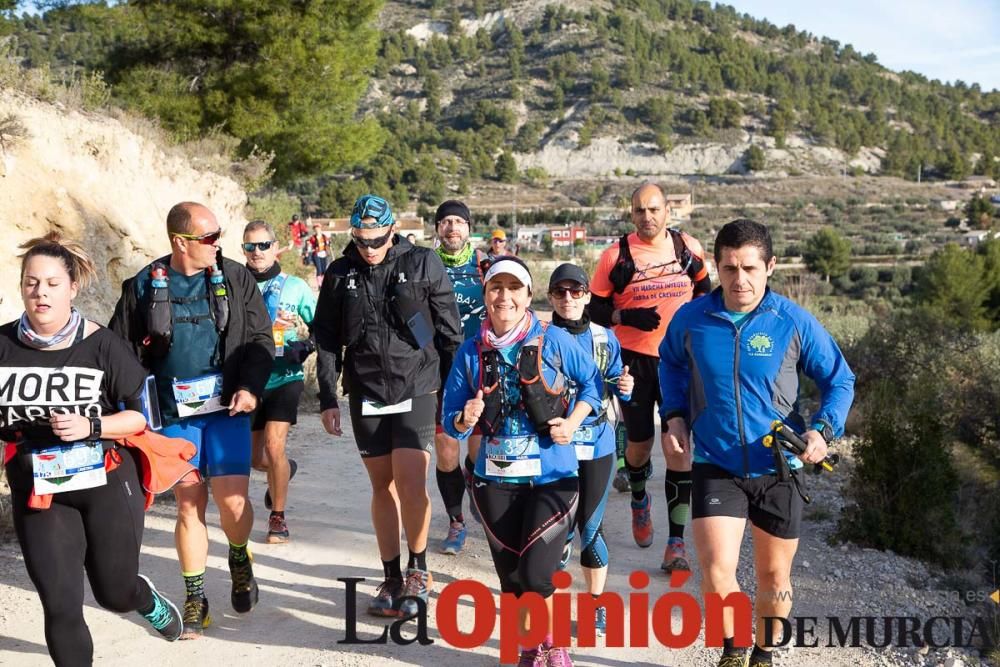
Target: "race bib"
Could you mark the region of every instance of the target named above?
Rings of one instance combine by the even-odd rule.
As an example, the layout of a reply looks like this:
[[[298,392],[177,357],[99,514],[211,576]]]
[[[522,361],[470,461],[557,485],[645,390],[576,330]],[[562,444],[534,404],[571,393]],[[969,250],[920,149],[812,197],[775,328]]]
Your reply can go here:
[[[33,489],[36,495],[52,494],[98,487],[106,484],[106,471],[104,465],[104,450],[99,442],[94,444],[79,442],[52,447],[32,452]]]
[[[486,461],[485,471],[487,476],[503,478],[528,477],[535,477],[541,474],[540,450],[538,437],[534,435],[526,436],[505,436],[484,438],[481,445],[485,447]]]
[[[283,356],[284,350],[284,345],[285,333],[283,328],[279,327],[273,327],[272,332],[275,348],[275,356],[279,357]]]
[[[582,426],[574,432],[573,441],[578,461],[593,460],[595,448],[595,443],[598,433],[597,429],[591,426]]]
[[[411,399],[395,404],[388,405],[368,399],[362,399],[362,416],[376,416],[411,412],[412,407],[412,401]]]
[[[171,384],[179,418],[211,413],[226,409],[221,403],[222,383],[222,374],[217,374],[184,380],[175,379]]]

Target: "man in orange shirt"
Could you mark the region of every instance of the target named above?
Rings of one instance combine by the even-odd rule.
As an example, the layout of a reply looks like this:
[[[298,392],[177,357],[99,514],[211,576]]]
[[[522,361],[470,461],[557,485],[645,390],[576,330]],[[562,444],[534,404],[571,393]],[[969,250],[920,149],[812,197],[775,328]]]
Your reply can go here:
[[[644,487],[651,474],[650,459],[655,428],[653,419],[656,404],[661,402],[658,374],[658,349],[672,316],[685,303],[710,291],[711,286],[701,244],[685,233],[667,228],[668,210],[663,190],[655,184],[645,184],[634,191],[631,200],[631,218],[636,230],[602,253],[591,284],[592,300],[589,313],[596,323],[612,327],[622,346],[622,361],[636,381],[631,401],[622,406],[627,435],[625,462],[632,494],[632,526],[634,539],[641,548],[653,544],[651,498]],[[669,519],[669,536],[661,568],[666,571],[689,569],[682,537],[690,503],[691,463],[690,452],[675,454],[672,448],[662,446],[668,466],[665,485]],[[667,430],[661,427],[661,439]]]

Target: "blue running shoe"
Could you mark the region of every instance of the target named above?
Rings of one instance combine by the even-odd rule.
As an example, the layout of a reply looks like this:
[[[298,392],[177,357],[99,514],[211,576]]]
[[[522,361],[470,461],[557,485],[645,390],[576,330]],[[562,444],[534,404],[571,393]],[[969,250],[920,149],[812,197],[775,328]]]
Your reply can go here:
[[[447,536],[442,543],[440,550],[442,554],[456,555],[461,552],[467,536],[467,532],[464,522],[455,521],[450,523],[449,531]]]

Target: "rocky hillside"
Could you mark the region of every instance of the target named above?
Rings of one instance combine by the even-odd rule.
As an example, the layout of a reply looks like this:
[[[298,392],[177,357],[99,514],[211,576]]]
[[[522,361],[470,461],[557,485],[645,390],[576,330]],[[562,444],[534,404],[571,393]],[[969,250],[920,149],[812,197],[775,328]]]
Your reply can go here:
[[[107,322],[119,293],[120,283],[151,259],[169,251],[164,228],[167,211],[177,202],[188,200],[203,202],[215,211],[224,229],[223,244],[226,253],[237,258],[247,196],[234,181],[189,167],[187,160],[165,150],[153,140],[129,128],[125,122],[44,103],[7,90],[0,93],[0,209],[3,213],[2,231],[11,259],[0,265],[0,284],[6,285],[0,305],[0,321],[10,321],[23,310],[18,292],[19,264],[13,258],[17,244],[55,228],[82,241],[93,255],[100,273],[98,282],[81,295],[79,305],[91,318]]]

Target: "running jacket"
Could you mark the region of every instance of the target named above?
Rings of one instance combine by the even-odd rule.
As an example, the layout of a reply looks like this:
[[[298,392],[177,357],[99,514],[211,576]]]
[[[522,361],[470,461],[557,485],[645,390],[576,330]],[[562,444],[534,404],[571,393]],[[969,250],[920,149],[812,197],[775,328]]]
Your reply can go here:
[[[725,310],[721,287],[709,295],[686,304],[675,315],[660,346],[659,376],[662,395],[661,416],[684,414],[692,430],[695,460],[710,463],[744,478],[776,473],[773,452],[762,444],[773,420],[781,420],[798,431],[805,424],[797,411],[800,370],[817,383],[822,396],[822,404],[810,423],[822,420],[830,424],[836,436],[841,435],[854,394],[854,375],[832,337],[810,313],[786,298],[767,290],[760,304],[737,327]],[[790,462],[795,457],[785,452]],[[802,465],[796,458],[793,467]]]
[[[397,233],[381,264],[370,265],[360,256],[353,242],[348,243],[342,255],[328,267],[320,292],[312,327],[318,349],[318,374],[321,410],[338,407],[336,391],[338,375],[343,367],[345,393],[387,404],[394,404],[439,390],[462,338],[454,292],[441,260],[432,249],[414,246]],[[415,323],[416,331],[430,338],[423,346],[407,321]]]
[[[571,412],[577,401],[584,401],[590,405],[594,414],[600,411],[603,381],[593,360],[591,351],[583,349],[568,332],[552,325],[544,328],[533,313],[529,312],[533,324],[521,344],[535,338],[544,332],[541,354],[543,365],[542,372],[547,382],[554,383],[557,372],[554,364],[558,363],[567,381],[573,383],[567,414]],[[463,432],[456,431],[454,423],[456,416],[463,411],[466,402],[474,396],[479,388],[480,360],[477,345],[482,337],[478,336],[465,341],[459,349],[444,388],[442,419],[444,431],[453,438],[464,440],[471,434],[473,429]],[[538,436],[541,459],[541,474],[533,479],[518,481],[545,484],[562,478],[576,476],[578,465],[574,444],[558,445],[548,436]],[[535,434],[535,430],[523,407],[518,406],[512,419],[505,419],[501,436]],[[486,447],[481,445],[475,467],[475,473],[478,477],[500,481],[501,478],[487,477],[485,471]]]

